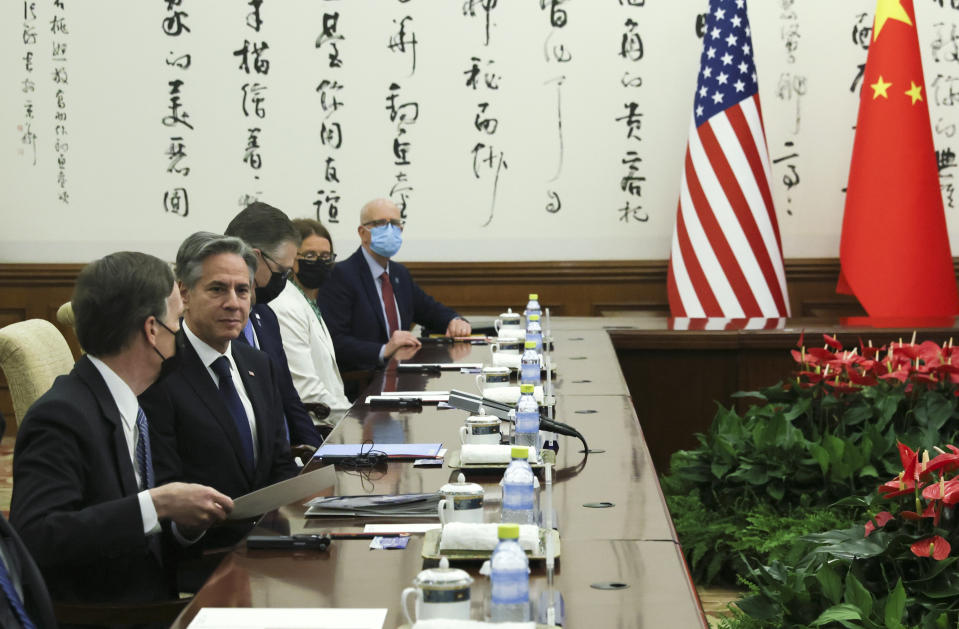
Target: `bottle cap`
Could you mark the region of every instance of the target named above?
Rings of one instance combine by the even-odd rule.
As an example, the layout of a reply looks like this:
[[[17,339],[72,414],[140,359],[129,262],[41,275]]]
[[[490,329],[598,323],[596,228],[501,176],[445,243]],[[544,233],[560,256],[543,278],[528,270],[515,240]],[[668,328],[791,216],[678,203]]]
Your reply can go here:
[[[529,296],[529,300],[538,300],[538,294],[536,293],[530,293]]]
[[[524,347],[527,349],[535,349],[536,347],[536,342],[532,340],[528,340],[527,342],[526,340]]]
[[[528,316],[528,320],[533,321],[539,321],[540,319],[540,315],[536,314],[532,314]]]
[[[534,385],[528,383],[526,384],[520,384],[520,390],[521,394],[534,394]]]
[[[528,459],[529,453],[528,447],[524,446],[513,446],[511,449],[511,458],[518,459]]]
[[[519,525],[514,523],[510,523],[508,524],[500,524],[498,527],[498,538],[502,540],[509,539],[519,539]]]

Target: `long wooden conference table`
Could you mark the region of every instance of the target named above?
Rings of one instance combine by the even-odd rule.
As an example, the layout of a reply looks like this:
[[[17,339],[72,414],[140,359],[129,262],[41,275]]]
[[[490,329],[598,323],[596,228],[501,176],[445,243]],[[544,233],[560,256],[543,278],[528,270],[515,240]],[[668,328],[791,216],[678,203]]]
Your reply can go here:
[[[567,628],[707,627],[609,336],[597,319],[554,320],[552,360],[557,366],[555,418],[578,428],[594,452],[586,456],[579,440],[561,436],[554,476],[553,502],[561,538],[561,553],[556,564],[555,587],[565,596]],[[413,535],[406,550],[369,550],[370,540],[334,540],[327,552],[247,550],[242,543],[229,552],[172,627],[185,629],[202,607],[291,607],[388,608],[385,627],[391,629],[405,623],[399,603],[401,592],[425,566],[436,565],[421,558],[423,535]],[[421,411],[373,411],[363,400],[385,388],[401,391],[458,389],[476,393],[475,375],[446,370],[437,376],[397,372],[395,362],[376,375],[367,390],[329,436],[327,443],[398,443],[441,442],[452,451],[459,447],[458,430],[469,413],[426,404]],[[437,491],[444,483],[455,481],[458,472],[444,465],[440,468],[414,467],[411,461],[399,461],[373,471],[337,470],[333,495],[420,493]],[[306,518],[304,505],[297,502],[265,515],[254,530],[255,534],[286,534],[361,531],[365,524],[382,520]],[[490,347],[482,345],[426,343],[409,362],[491,362]],[[501,473],[481,475],[471,471],[468,480],[482,484],[486,492],[486,521],[498,521]],[[488,580],[478,574],[479,562],[456,564],[472,574],[472,616],[481,619],[489,589]],[[544,563],[531,562],[531,598],[535,600],[547,588]],[[583,506],[591,503],[611,503],[606,509]],[[315,460],[304,469],[316,469]]]

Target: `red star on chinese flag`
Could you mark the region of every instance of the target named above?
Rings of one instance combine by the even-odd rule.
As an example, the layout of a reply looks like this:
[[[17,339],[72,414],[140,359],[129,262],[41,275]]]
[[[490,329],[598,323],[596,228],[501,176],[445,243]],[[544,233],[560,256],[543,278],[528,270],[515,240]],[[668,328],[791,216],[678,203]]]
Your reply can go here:
[[[837,291],[855,295],[870,316],[950,316],[959,313],[959,298],[944,213],[917,36],[913,0],[878,0],[872,41],[867,58],[851,164],[840,246],[841,272]]]

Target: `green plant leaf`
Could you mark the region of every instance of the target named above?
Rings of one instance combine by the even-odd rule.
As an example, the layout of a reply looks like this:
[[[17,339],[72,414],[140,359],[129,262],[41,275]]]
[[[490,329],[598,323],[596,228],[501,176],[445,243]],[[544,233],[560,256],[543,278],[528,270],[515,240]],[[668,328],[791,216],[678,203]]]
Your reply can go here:
[[[861,610],[863,617],[868,618],[872,611],[874,602],[872,594],[867,590],[851,571],[846,574],[844,601],[853,605]]]
[[[834,604],[838,604],[841,598],[842,590],[841,580],[837,573],[827,564],[822,567],[815,575],[821,586],[823,593],[828,600]]]
[[[736,606],[745,614],[755,619],[764,620],[774,618],[779,614],[779,607],[763,595],[754,595],[742,599],[736,602]]]
[[[906,596],[901,577],[897,583],[896,587],[892,590],[886,599],[884,611],[884,621],[886,629],[900,629],[902,626],[901,622],[905,609]]]
[[[861,620],[863,616],[859,608],[850,604],[837,604],[822,612],[820,615],[810,626],[817,627],[831,623],[846,620]]]
[[[833,435],[828,434],[823,437],[822,444],[829,454],[830,461],[834,466],[842,461],[846,445],[844,441]]]
[[[825,476],[829,470],[830,462],[830,456],[826,449],[816,443],[810,443],[808,447],[809,452],[820,466],[823,475]]]

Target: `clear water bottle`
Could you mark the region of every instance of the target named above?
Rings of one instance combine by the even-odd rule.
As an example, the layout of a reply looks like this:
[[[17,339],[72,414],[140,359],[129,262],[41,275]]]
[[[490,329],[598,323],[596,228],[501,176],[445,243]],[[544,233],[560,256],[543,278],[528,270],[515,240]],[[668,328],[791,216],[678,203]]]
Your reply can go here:
[[[524,313],[527,319],[532,315],[540,316],[542,314],[542,310],[540,305],[538,301],[538,294],[534,293],[531,293]]]
[[[539,447],[538,440],[540,421],[539,406],[534,397],[534,384],[520,384],[521,395],[517,404],[515,419],[515,427],[513,433],[513,443],[517,445]]]
[[[501,524],[498,528],[499,542],[492,555],[490,563],[491,595],[490,617],[492,622],[528,622],[531,618],[529,600],[529,566],[527,557],[519,543],[519,526],[515,524]]]
[[[529,452],[527,447],[513,446],[511,453],[511,461],[505,471],[502,482],[502,497],[501,521],[505,523],[530,524],[535,523],[535,500],[534,477],[532,470],[527,460]]]
[[[540,384],[540,372],[541,368],[540,361],[540,354],[536,351],[535,342],[527,340],[525,344],[525,350],[521,357],[520,372],[520,384],[531,384],[535,386]]]
[[[543,351],[543,335],[540,320],[540,315],[534,315],[527,317],[526,341],[533,340],[536,344],[535,351],[541,354]]]

